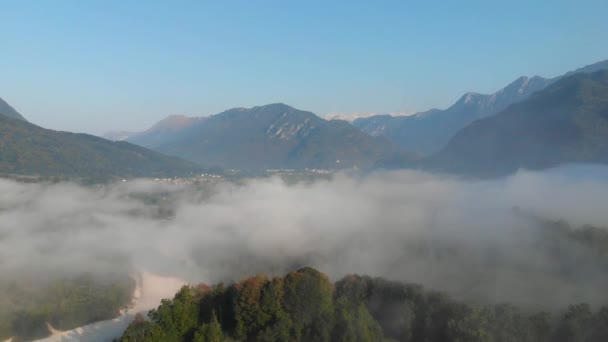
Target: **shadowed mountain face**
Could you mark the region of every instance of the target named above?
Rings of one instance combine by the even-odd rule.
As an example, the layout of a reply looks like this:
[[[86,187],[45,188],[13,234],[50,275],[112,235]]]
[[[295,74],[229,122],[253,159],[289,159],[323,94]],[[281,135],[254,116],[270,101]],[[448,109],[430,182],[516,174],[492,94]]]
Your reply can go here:
[[[1,98],[0,99],[0,115],[3,115],[7,117],[21,120],[26,121],[26,119],[20,114],[11,106]]]
[[[142,132],[122,131],[111,131],[104,134],[103,138],[114,141],[129,141],[138,145],[150,147],[150,148],[157,147],[171,140],[177,132],[206,119],[205,117],[190,117],[183,115],[172,115],[162,120],[147,130]]]
[[[590,74],[575,74],[561,79],[546,89],[535,94],[527,100],[514,105],[494,116],[476,121],[459,132],[441,152],[425,161],[425,166],[438,170],[480,176],[498,176],[514,172],[520,168],[533,169],[542,169],[566,163],[608,163],[608,69]]]
[[[171,157],[125,142],[113,142],[90,135],[55,131],[42,128],[19,119],[15,119],[0,115],[0,173],[8,174],[77,177],[129,177],[152,176],[181,176],[190,175],[194,172],[199,172],[202,168],[196,164]]]
[[[162,120],[146,131],[139,133],[133,133],[125,139],[140,146],[145,146],[149,148],[156,148],[170,141],[176,137],[176,133],[205,120],[205,117],[190,117],[182,115],[172,115]]]
[[[272,104],[248,109],[242,108],[235,108],[207,118],[191,118],[182,126],[167,128],[157,135],[154,128],[128,140],[164,153],[181,157],[192,161],[234,169],[299,168],[323,168],[334,169],[356,167],[366,167],[394,152],[394,146],[385,139],[372,137],[353,127],[345,121],[335,120],[327,121],[309,112],[298,110],[283,104]]]
[[[446,145],[456,132],[476,120],[494,115],[505,109],[510,105],[526,99],[534,93],[545,88],[558,80],[563,76],[551,79],[547,79],[537,76],[531,78],[521,77],[502,89],[493,94],[466,93],[453,105],[445,110],[435,109],[410,116],[402,117],[395,117],[388,115],[375,116],[354,120],[353,125],[374,136],[384,136],[403,148],[409,151],[428,155],[437,152]],[[602,61],[570,72],[566,75],[578,73],[588,73],[608,68],[608,61]]]

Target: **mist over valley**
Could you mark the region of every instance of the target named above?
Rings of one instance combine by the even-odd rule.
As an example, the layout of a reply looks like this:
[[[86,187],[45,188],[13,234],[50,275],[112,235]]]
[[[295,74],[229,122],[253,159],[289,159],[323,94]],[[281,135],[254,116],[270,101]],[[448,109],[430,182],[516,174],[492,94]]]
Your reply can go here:
[[[344,2],[70,1],[46,2],[2,1],[0,76],[0,342],[607,342],[608,336],[608,89],[607,2],[599,0],[562,1]]]

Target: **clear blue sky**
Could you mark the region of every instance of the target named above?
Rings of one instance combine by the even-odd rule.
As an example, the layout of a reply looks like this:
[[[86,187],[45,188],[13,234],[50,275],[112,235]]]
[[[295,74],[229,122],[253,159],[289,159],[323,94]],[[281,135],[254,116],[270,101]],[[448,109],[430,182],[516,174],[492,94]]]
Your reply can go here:
[[[141,130],[169,114],[208,115],[233,107],[246,107],[274,102],[282,102],[323,115],[329,112],[386,112],[447,107],[466,91],[493,92],[521,75],[555,76],[572,69],[608,58],[608,1],[539,1],[284,1],[108,1],[54,1],[0,0],[0,95],[34,123],[50,128],[99,134],[112,129]]]

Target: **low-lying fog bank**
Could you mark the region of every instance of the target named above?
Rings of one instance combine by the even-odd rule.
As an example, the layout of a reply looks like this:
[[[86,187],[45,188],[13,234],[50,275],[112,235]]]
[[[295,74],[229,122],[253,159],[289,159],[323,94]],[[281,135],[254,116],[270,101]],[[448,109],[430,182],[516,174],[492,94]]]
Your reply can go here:
[[[606,303],[605,286],[608,282],[606,259],[584,244],[556,231],[549,222],[562,220],[574,227],[586,225],[608,228],[608,180],[602,177],[581,177],[579,167],[541,173],[521,172],[507,179],[496,181],[468,181],[411,171],[383,172],[361,177],[338,174],[331,179],[287,185],[278,178],[248,180],[242,184],[220,183],[203,187],[168,185],[142,180],[101,187],[84,187],[71,184],[23,184],[0,179],[0,271],[3,276],[16,277],[23,273],[68,274],[86,271],[94,273],[117,269],[145,269],[156,274],[184,279],[192,283],[230,281],[258,272],[282,274],[299,266],[309,265],[329,274],[335,279],[349,273],[366,274],[422,284],[428,287],[446,291],[458,298],[482,302],[509,302],[527,307],[553,309],[577,302]],[[607,167],[587,167],[599,175],[608,173]]]

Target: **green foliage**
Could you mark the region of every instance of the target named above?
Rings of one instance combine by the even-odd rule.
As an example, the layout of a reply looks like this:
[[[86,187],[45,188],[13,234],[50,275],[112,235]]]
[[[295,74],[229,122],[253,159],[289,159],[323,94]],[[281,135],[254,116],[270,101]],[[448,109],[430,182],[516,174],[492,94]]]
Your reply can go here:
[[[94,180],[106,180],[113,177],[137,177],[186,176],[205,171],[198,165],[175,158],[166,156],[126,142],[113,142],[86,134],[78,134],[48,130],[34,125],[22,120],[13,119],[0,115],[0,174],[78,177],[83,177]]]
[[[262,290],[260,308],[261,310],[268,319],[265,326],[257,335],[257,339],[261,341],[285,341],[289,339],[291,330],[293,325],[292,320],[283,308],[284,288],[284,282],[282,278],[276,278],[271,281],[266,283]]]
[[[193,341],[196,342],[221,342],[225,341],[221,325],[219,323],[215,314],[214,313],[210,322],[208,323],[204,323],[199,327],[195,333]]]
[[[158,308],[149,312],[150,319],[158,325],[168,339],[173,339],[178,340],[183,336],[192,335],[198,325],[199,309],[199,303],[194,297],[195,289],[184,285],[172,300],[163,300]]]
[[[109,319],[117,316],[120,310],[127,307],[131,302],[131,297],[136,283],[127,275],[111,274],[100,276],[95,276],[88,274],[82,274],[77,276],[68,276],[44,280],[25,276],[0,280],[0,340],[13,336],[24,339],[42,338],[49,334],[46,323],[50,323],[59,330],[66,330],[101,320]]]
[[[336,300],[335,325],[333,329],[332,341],[349,342],[364,342],[379,341],[383,339],[382,329],[377,321],[372,317],[364,303],[354,303],[350,301],[344,296]]]
[[[265,327],[271,318],[268,312],[262,310],[261,305],[262,289],[268,282],[267,277],[252,277],[236,285],[237,287],[236,297],[234,301],[234,308],[235,318],[237,322],[237,337],[253,336]]]
[[[464,305],[460,305],[456,314],[448,322],[448,335],[453,342],[481,342],[490,341],[490,338],[488,330],[488,317],[486,313],[475,308],[471,308]]]
[[[282,278],[270,279],[264,276],[251,277],[227,287],[221,284],[212,288],[204,285],[182,288],[172,300],[166,300],[150,314],[151,322],[136,320],[127,328],[120,342],[159,341],[261,341],[268,342],[291,341],[323,341],[366,342],[370,341],[437,342],[602,342],[608,340],[608,306],[594,312],[587,304],[574,305],[561,315],[553,316],[547,313],[530,313],[508,304],[493,305],[482,307],[472,306],[456,301],[441,293],[426,290],[419,285],[403,284],[378,278],[350,275],[333,285],[325,275],[311,268],[303,268]]]
[[[164,335],[160,329],[151,322],[145,320],[141,314],[137,314],[133,322],[131,323],[123,334],[122,341],[125,342],[157,342],[163,341]]]
[[[332,300],[333,292],[333,287],[327,276],[311,268],[305,268],[289,274],[285,277],[285,289],[284,306],[291,319],[294,324],[293,331],[293,335],[304,340],[319,341],[329,341],[331,334],[333,323],[333,304]]]

